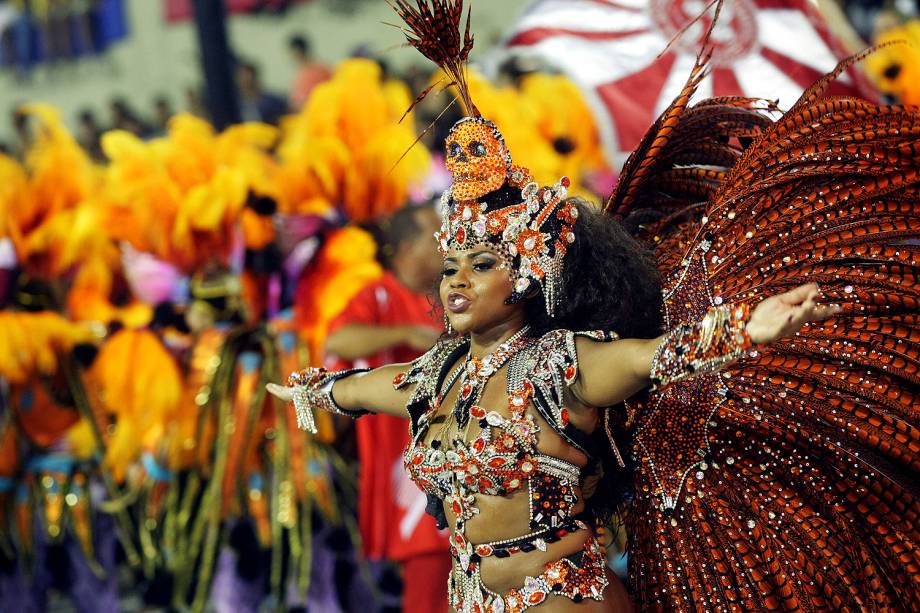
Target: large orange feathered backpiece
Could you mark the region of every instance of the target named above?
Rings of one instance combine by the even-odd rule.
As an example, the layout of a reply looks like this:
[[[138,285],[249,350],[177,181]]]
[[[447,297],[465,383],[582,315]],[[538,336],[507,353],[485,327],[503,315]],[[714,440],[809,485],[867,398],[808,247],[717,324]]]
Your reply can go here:
[[[620,218],[637,214],[645,220],[643,236],[652,240],[665,278],[665,328],[700,319],[711,305],[756,301],[807,282],[818,282],[827,301],[844,305],[840,316],[805,326],[796,336],[753,351],[726,371],[673,385],[634,409],[635,455],[639,463],[635,502],[629,516],[631,578],[634,598],[646,610],[920,610],[920,504],[916,479],[920,471],[920,345],[917,278],[920,261],[920,108],[880,106],[854,98],[823,98],[828,83],[862,56],[852,57],[807,90],[789,111],[773,121],[758,101],[732,98],[688,104],[709,59],[702,55],[681,94],[652,127],[626,165],[607,209]]]

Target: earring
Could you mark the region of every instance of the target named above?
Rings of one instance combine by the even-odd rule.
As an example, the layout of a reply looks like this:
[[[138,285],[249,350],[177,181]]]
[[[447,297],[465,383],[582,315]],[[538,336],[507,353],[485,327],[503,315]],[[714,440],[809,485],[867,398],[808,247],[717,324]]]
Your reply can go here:
[[[447,334],[449,335],[453,335],[454,331],[451,325],[448,317],[445,312],[444,317],[444,328]]]

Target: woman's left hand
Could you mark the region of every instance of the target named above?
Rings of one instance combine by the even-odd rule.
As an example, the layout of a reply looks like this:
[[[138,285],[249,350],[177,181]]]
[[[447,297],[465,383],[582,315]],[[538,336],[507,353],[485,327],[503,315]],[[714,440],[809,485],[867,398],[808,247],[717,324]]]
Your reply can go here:
[[[762,300],[753,310],[745,328],[754,344],[768,344],[778,339],[791,336],[806,323],[821,320],[836,315],[842,311],[841,307],[834,305],[819,305],[820,292],[817,284],[811,282],[784,293]]]

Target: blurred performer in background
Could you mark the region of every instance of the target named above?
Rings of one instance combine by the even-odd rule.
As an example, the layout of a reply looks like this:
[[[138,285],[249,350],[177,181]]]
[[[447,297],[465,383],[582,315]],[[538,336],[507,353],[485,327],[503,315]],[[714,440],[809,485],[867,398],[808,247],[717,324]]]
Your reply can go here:
[[[326,347],[337,368],[372,367],[415,359],[436,342],[442,328],[429,298],[441,268],[431,238],[441,224],[433,207],[402,208],[381,225],[380,258],[385,268],[383,276],[360,291],[331,325]],[[379,414],[355,423],[360,467],[359,490],[359,523],[366,556],[372,560],[394,560],[403,567],[403,611],[447,611],[447,600],[443,582],[450,569],[450,557],[446,551],[446,537],[437,530],[434,519],[425,513],[426,497],[409,479],[403,468],[402,457],[408,442],[407,419]]]

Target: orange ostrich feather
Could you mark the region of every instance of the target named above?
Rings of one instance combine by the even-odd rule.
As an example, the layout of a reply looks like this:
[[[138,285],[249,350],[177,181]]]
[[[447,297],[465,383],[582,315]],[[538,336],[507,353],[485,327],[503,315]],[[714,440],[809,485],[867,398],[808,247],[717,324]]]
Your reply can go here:
[[[182,393],[182,382],[180,372],[175,360],[166,350],[158,337],[148,330],[124,330],[118,332],[103,345],[87,376],[101,410],[115,418],[115,431],[109,439],[104,462],[119,482],[125,479],[127,467],[138,458],[142,450],[156,451],[167,429],[167,424],[175,418],[179,410]]]
[[[310,356],[315,365],[321,365],[322,349],[329,323],[344,310],[350,300],[363,286],[382,275],[382,269],[375,259],[376,246],[372,237],[365,231],[352,227],[332,231],[315,261],[299,281],[295,306],[295,322],[308,346]]]
[[[281,167],[279,174],[281,197],[279,202],[282,213],[322,213],[339,204],[348,218],[355,222],[366,221],[404,206],[411,184],[423,180],[430,166],[430,155],[422,148],[415,148],[398,164],[400,157],[415,140],[412,121],[398,122],[412,99],[404,82],[383,81],[379,65],[367,59],[352,59],[339,64],[331,80],[317,86],[301,113],[288,119],[283,128],[283,136],[278,148]]]

